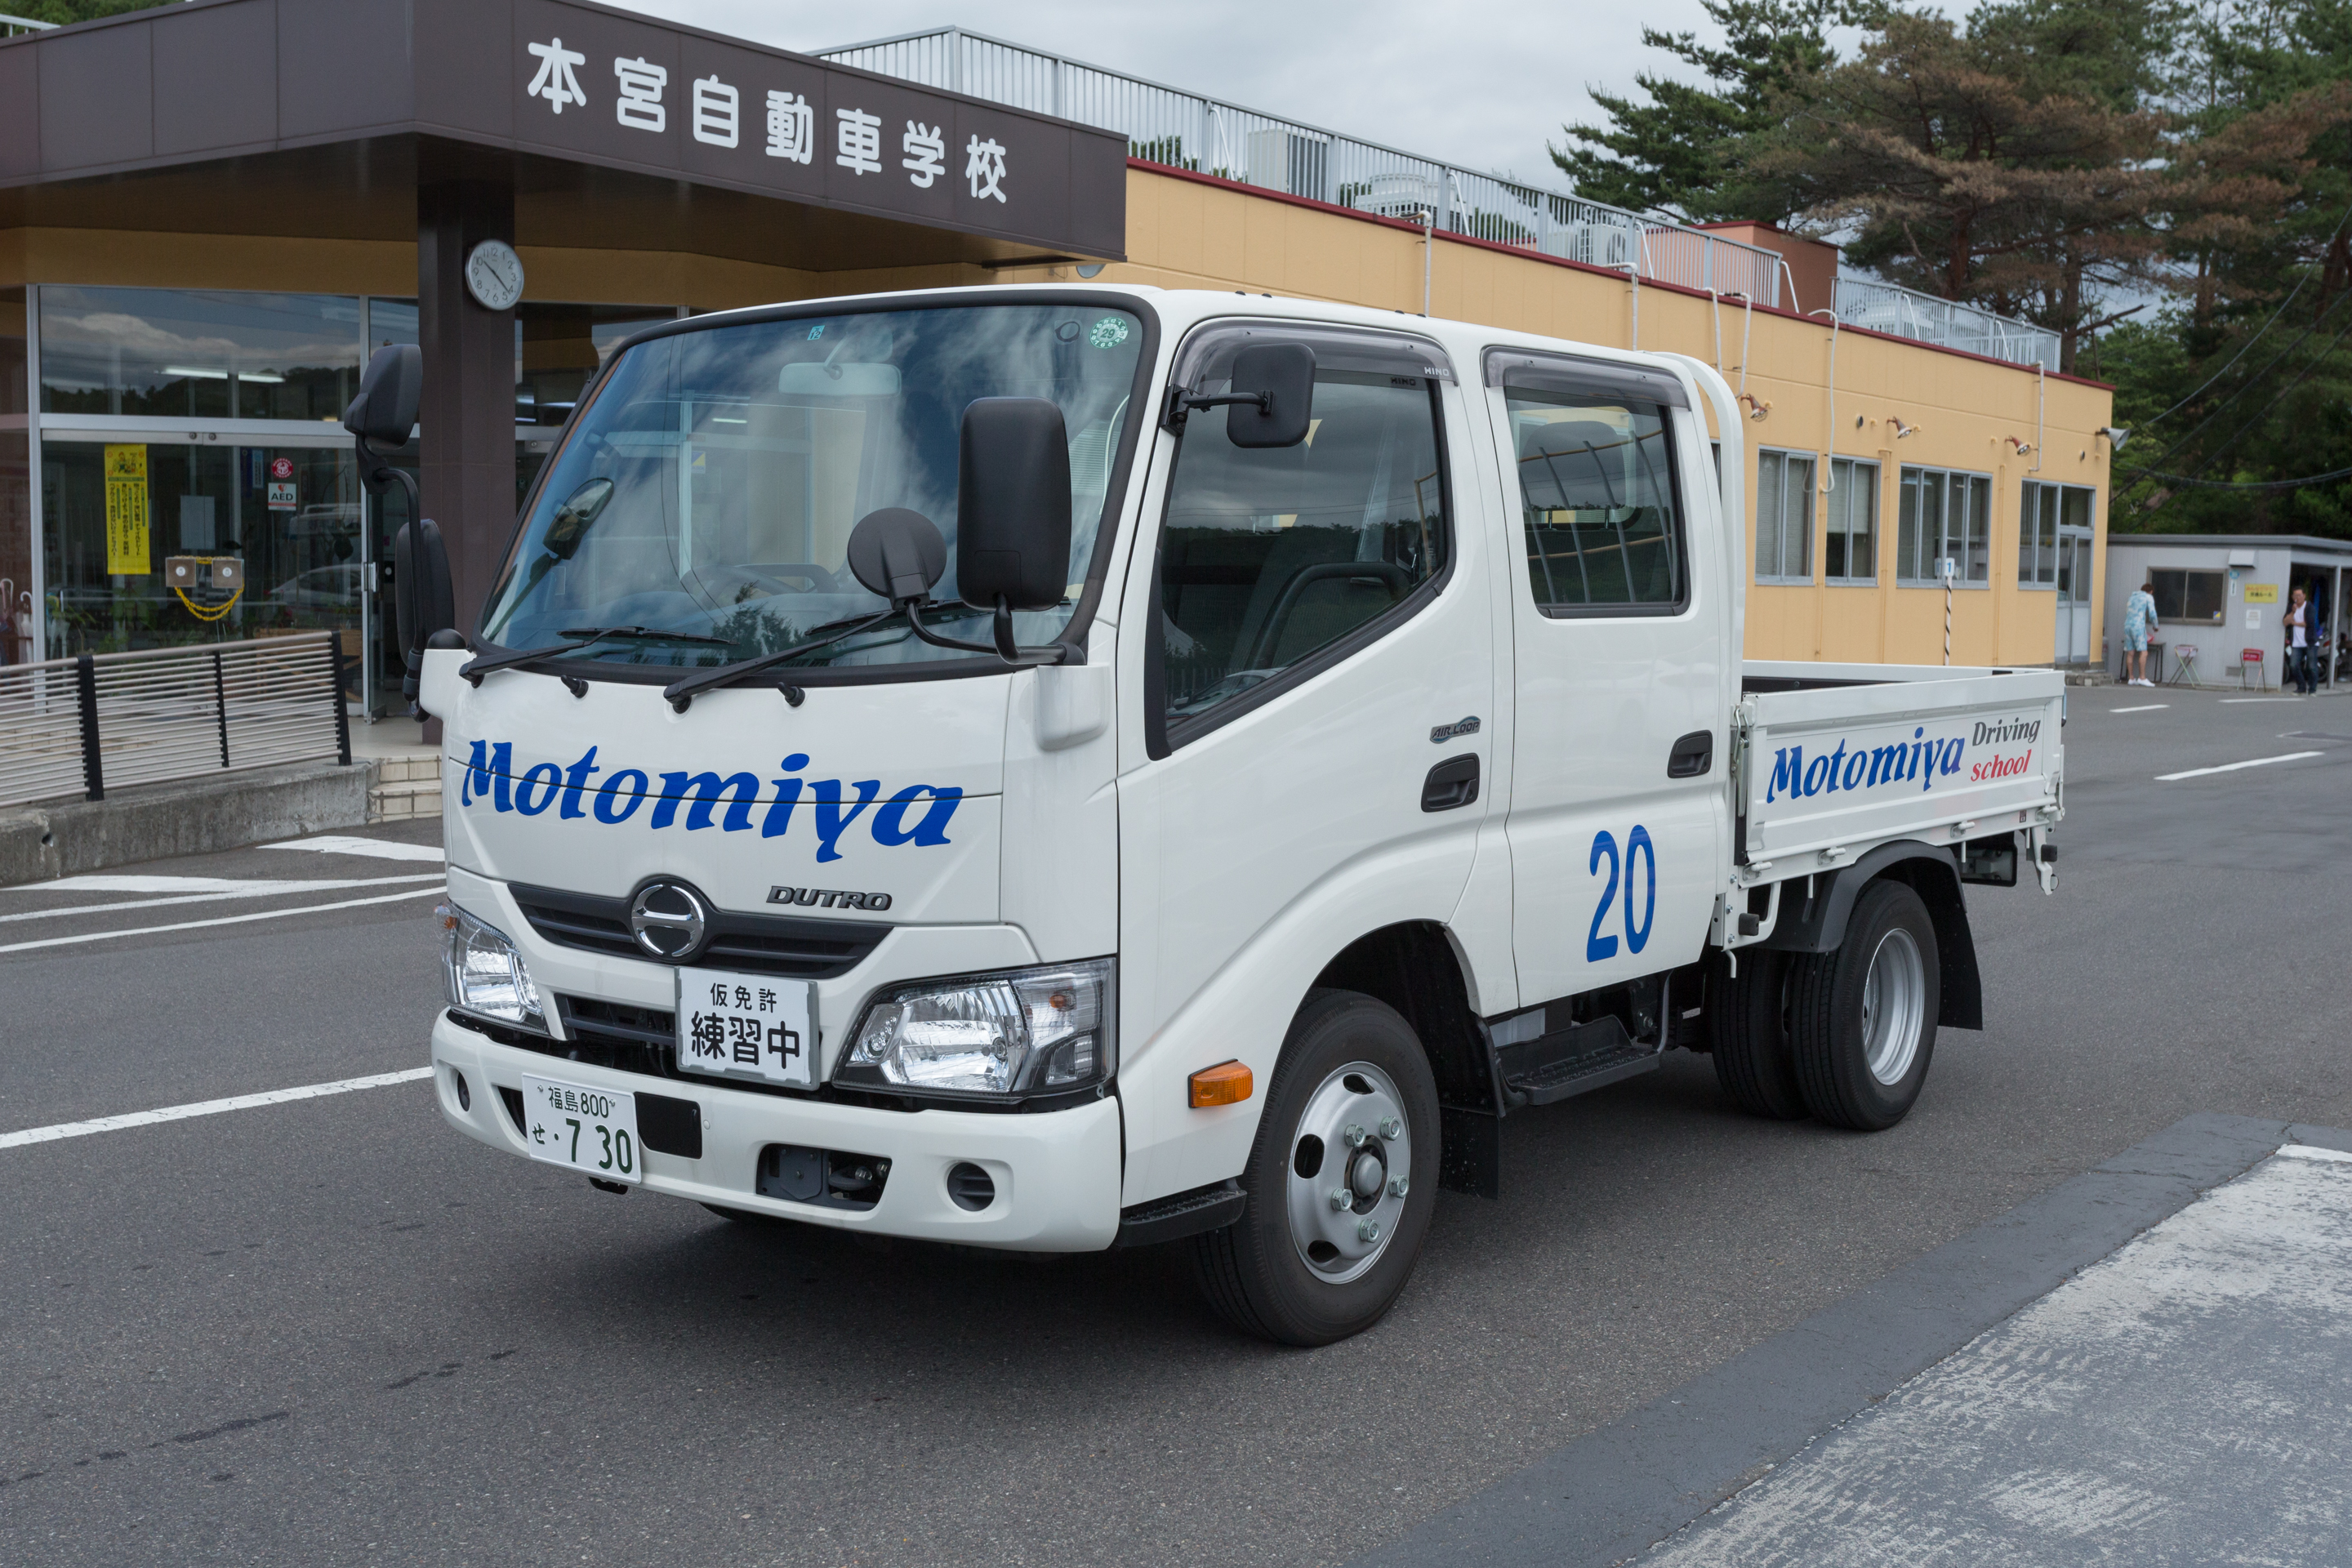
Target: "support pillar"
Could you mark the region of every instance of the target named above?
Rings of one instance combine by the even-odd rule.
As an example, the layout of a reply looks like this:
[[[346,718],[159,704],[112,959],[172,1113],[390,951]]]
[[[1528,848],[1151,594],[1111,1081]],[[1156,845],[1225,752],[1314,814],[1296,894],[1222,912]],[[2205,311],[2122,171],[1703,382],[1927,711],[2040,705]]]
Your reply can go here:
[[[515,374],[514,311],[488,311],[467,293],[463,274],[467,255],[484,239],[514,243],[515,228],[511,161],[505,154],[420,137],[417,180],[419,339],[423,353],[420,479],[422,514],[437,521],[450,560],[457,628],[473,637],[511,530],[516,510]]]

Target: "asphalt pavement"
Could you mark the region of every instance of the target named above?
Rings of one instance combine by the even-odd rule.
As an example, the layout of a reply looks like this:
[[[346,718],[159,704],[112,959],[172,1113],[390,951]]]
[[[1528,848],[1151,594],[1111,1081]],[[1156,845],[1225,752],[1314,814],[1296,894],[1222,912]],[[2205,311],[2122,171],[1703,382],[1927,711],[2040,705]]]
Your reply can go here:
[[[1507,1122],[1501,1200],[1444,1196],[1415,1281],[1386,1322],[1346,1344],[1297,1352],[1234,1339],[1193,1300],[1180,1257],[1150,1250],[1034,1262],[782,1227],[748,1229],[638,1192],[619,1198],[457,1137],[415,1081],[9,1147],[10,1131],[416,1068],[439,985],[429,921],[431,862],[260,848],[121,871],[241,886],[0,889],[0,1562],[19,1563],[1338,1563],[1398,1545],[1430,1519],[1614,1423],[2196,1112],[2352,1126],[2342,995],[2352,705],[2134,688],[2074,691],[2059,893],[1972,889],[1988,1029],[1942,1034],[1925,1095],[1905,1124],[1875,1136],[1746,1120],[1725,1105],[1705,1058]],[[435,823],[357,836],[429,846]],[[301,880],[368,885],[255,891],[248,884]]]

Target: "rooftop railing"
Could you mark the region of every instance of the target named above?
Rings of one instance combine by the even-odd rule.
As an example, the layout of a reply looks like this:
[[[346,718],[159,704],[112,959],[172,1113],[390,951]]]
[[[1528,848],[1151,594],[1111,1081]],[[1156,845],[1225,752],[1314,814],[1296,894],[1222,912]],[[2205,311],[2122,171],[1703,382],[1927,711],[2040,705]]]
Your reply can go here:
[[[1844,323],[2023,365],[2039,365],[2050,373],[2059,370],[2059,334],[1976,308],[1891,284],[1842,277],[1836,282],[1835,310]]]
[[[54,27],[57,24],[0,13],[0,38],[12,37]]]
[[[1425,212],[1437,230],[1776,306],[1782,304],[1780,257],[1770,251],[1530,184],[1466,169],[960,28],[941,28],[820,51],[820,58],[1121,132],[1133,157],[1418,224]]]

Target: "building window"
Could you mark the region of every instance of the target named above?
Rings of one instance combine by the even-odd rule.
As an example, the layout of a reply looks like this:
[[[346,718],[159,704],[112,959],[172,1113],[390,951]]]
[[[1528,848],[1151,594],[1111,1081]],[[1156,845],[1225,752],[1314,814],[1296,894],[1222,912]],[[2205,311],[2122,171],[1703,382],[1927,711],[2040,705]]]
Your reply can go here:
[[[1954,585],[1963,587],[1990,586],[1990,479],[1984,476],[1905,466],[1900,471],[1896,578],[1899,585],[1934,587],[1943,585],[1941,561],[1950,560]]]
[[[40,289],[41,410],[47,413],[153,417],[338,421],[355,391],[362,355],[362,301],[356,297],[48,286]]]
[[[1759,583],[1811,583],[1815,460],[1811,455],[1762,449],[1759,455],[1755,578]]]
[[[1671,610],[1683,603],[1682,549],[1664,411],[1660,405],[1615,392],[1570,393],[1507,384],[1507,400],[1516,447],[1531,588],[1536,603],[1548,615]]]
[[[2196,624],[2218,626],[2223,622],[2226,579],[2223,572],[2175,569],[2155,569],[2147,575],[2158,621],[2169,624]]]
[[[1824,499],[1827,529],[1824,545],[1825,575],[1831,583],[1874,584],[1878,576],[1875,536],[1877,489],[1880,476],[1878,464],[1841,458],[1832,459],[1832,487]]]

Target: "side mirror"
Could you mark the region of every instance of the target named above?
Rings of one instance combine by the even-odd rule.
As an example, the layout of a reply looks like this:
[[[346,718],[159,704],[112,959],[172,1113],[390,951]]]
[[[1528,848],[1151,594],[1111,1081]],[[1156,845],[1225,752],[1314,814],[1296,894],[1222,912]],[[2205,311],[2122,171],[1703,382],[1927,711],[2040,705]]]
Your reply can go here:
[[[946,569],[947,544],[935,524],[920,513],[906,509],[892,508],[870,512],[855,526],[845,545],[846,563],[856,579],[871,592],[889,602],[894,608],[925,600]]]
[[[416,424],[422,387],[422,352],[416,345],[387,345],[374,352],[362,375],[358,395],[348,406],[342,421],[344,427],[362,441],[396,447],[404,443]]]
[[[561,560],[570,560],[576,552],[585,533],[613,498],[615,487],[610,479],[596,477],[579,486],[554,514],[541,540],[547,552]]]
[[[1066,433],[1060,407],[1048,399],[992,396],[972,401],[962,415],[958,486],[957,560],[960,595],[965,603],[980,609],[1043,610],[1060,604],[1068,582],[1072,529],[1070,472]]]
[[[1232,405],[1227,414],[1227,432],[1233,446],[1244,448],[1286,448],[1302,443],[1309,433],[1316,360],[1312,350],[1302,343],[1258,345],[1242,349],[1235,354],[1231,375]]]
[[[422,653],[432,637],[453,628],[456,618],[451,574],[446,553],[437,524],[429,518],[403,526],[394,541],[395,624],[404,664],[402,695],[413,703],[417,697],[422,667]]]

